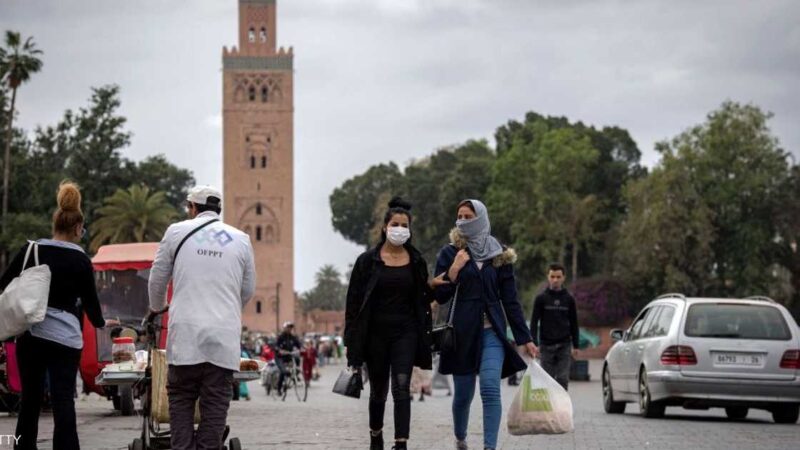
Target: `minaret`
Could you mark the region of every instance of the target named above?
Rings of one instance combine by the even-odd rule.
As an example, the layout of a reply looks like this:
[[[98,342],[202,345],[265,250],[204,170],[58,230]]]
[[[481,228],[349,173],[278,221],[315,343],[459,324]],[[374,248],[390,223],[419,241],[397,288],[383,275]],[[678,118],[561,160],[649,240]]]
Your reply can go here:
[[[243,324],[255,331],[277,331],[283,321],[294,320],[293,245],[293,49],[276,48],[276,0],[239,0],[239,46],[223,50],[223,213],[224,221],[248,233],[254,246],[257,275],[256,297],[243,309]]]

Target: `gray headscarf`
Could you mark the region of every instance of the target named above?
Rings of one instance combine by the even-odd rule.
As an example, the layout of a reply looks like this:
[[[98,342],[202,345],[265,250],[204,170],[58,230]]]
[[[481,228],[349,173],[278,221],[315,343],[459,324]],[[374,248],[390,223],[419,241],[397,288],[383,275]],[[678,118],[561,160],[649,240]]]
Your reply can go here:
[[[456,220],[456,226],[459,231],[466,240],[473,259],[479,262],[489,260],[503,253],[503,248],[497,239],[491,236],[491,228],[487,208],[480,200],[468,199],[475,211],[476,218],[467,220]]]

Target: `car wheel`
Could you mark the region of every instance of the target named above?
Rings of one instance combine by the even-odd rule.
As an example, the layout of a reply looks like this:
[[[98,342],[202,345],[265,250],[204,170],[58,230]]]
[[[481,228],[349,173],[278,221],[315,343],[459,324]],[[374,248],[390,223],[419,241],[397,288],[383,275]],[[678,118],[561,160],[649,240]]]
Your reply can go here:
[[[626,407],[626,403],[614,401],[612,388],[610,381],[610,374],[606,365],[603,370],[602,379],[602,387],[604,407],[605,412],[611,414],[621,414],[625,412]]]
[[[775,408],[772,412],[773,419],[775,423],[784,424],[792,424],[796,423],[800,414],[800,405],[788,405],[786,406],[782,406]]]
[[[665,404],[658,402],[652,401],[648,383],[646,371],[643,366],[640,372],[639,377],[639,398],[640,414],[646,418],[660,418],[664,416],[665,410]]]
[[[741,420],[746,418],[750,409],[746,407],[726,407],[725,410],[727,417],[732,420]]]

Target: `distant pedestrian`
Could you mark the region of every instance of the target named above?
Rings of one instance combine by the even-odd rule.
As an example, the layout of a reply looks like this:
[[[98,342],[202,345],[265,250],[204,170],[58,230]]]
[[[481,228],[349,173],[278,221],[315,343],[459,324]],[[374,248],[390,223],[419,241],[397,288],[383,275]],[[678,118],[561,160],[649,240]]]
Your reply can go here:
[[[451,243],[441,249],[438,256],[435,274],[445,274],[448,283],[436,287],[436,302],[445,303],[457,295],[453,316],[456,340],[454,349],[441,352],[441,374],[453,374],[455,390],[452,408],[456,449],[467,449],[466,439],[471,404],[474,396],[476,379],[479,375],[480,392],[483,408],[484,449],[496,449],[502,413],[500,389],[501,379],[527,367],[518,350],[507,338],[507,326],[511,328],[517,345],[533,357],[536,353],[517,295],[513,266],[516,256],[513,250],[503,247],[492,235],[487,209],[479,200],[463,200],[457,207],[456,228],[450,234]]]
[[[384,450],[383,432],[385,405],[390,386],[394,403],[394,449],[406,450],[410,432],[410,385],[413,366],[430,370],[432,366],[430,340],[431,319],[430,308],[432,297],[429,285],[427,264],[421,253],[411,245],[411,205],[398,198],[393,198],[385,215],[380,244],[358,256],[353,268],[347,294],[345,329],[348,365],[353,370],[360,370],[365,362],[369,373],[370,391],[369,408],[370,450]]]
[[[531,330],[534,341],[539,345],[542,368],[553,378],[567,390],[568,387],[571,359],[576,356],[579,343],[579,330],[575,300],[568,290],[564,287],[565,277],[565,269],[561,264],[555,263],[548,267],[548,287],[535,298],[531,322]]]

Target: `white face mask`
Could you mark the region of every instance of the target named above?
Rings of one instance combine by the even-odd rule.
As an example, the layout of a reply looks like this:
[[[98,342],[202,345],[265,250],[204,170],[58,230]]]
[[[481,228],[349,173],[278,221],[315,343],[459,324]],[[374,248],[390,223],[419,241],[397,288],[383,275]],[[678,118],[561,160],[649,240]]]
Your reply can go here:
[[[401,246],[405,244],[408,240],[411,234],[409,229],[404,227],[387,227],[386,233],[387,235],[387,240],[393,245],[397,246]]]

